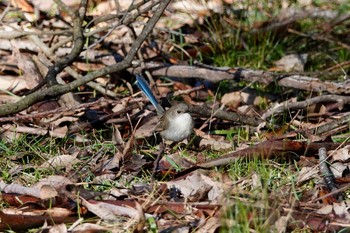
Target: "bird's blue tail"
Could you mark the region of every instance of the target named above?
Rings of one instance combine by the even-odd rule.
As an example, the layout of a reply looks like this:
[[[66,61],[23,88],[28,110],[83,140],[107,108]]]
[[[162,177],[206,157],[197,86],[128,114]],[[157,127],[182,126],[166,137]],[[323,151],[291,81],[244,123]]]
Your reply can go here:
[[[137,82],[136,83],[139,88],[147,97],[153,105],[154,106],[156,110],[158,115],[163,115],[164,111],[163,107],[160,105],[152,92],[148,84],[141,74],[137,74],[136,77]]]

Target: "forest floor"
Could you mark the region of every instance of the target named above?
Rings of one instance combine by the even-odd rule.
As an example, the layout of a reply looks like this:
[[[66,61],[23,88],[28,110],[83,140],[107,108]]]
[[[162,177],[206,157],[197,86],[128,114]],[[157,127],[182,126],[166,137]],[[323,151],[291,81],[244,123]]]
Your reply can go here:
[[[0,1],[0,188],[2,195],[0,214],[0,232],[296,232],[341,231],[349,228],[350,215],[348,207],[350,159],[349,148],[350,92],[349,72],[350,64],[350,3],[346,1],[287,1],[177,0],[165,5],[167,1],[115,1],[103,0],[89,1],[83,12],[84,1]],[[178,102],[186,103],[194,120],[194,132],[188,139],[174,144],[164,143],[154,131],[159,119],[152,105],[135,84],[136,74],[143,74],[161,104],[166,109]],[[152,24],[158,12],[160,19]]]

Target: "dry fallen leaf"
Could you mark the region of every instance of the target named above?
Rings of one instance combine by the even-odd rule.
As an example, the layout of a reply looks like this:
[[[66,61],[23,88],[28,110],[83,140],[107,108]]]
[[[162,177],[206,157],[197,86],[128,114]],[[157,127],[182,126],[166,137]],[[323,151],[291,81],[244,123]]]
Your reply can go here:
[[[91,223],[84,223],[82,224],[77,226],[72,229],[71,230],[72,233],[76,233],[93,232],[107,232],[108,230],[108,229],[100,225]]]
[[[20,52],[18,47],[15,41],[11,41],[12,46],[14,55],[17,59],[17,66],[22,70],[23,74],[21,77],[24,81],[25,80],[26,84],[29,89],[33,89],[35,87],[41,82],[43,78],[38,68],[34,62],[31,55]]]
[[[220,226],[221,226],[221,222],[222,220],[218,218],[214,217],[209,217],[206,221],[204,225],[203,225],[198,229],[197,233],[213,233],[217,232]]]
[[[329,153],[331,156],[331,162],[335,162],[337,161],[344,162],[349,161],[350,157],[350,155],[349,150],[350,146],[348,145],[344,147],[336,150],[334,151],[329,151]]]
[[[338,202],[333,203],[333,210],[335,214],[335,215],[340,217],[345,218],[349,221],[350,219],[350,214],[348,210],[349,210],[349,201],[343,201],[339,203],[336,203]]]
[[[232,93],[227,93],[223,95],[221,99],[221,103],[233,109],[239,108],[237,107],[240,106],[243,100],[243,97],[242,97],[240,92],[230,92]]]
[[[288,72],[293,71],[302,72],[304,71],[304,67],[307,61],[308,55],[309,54],[291,54],[283,57],[279,60],[274,62],[274,63],[276,66],[275,70],[276,69],[280,71],[284,71]]]
[[[238,91],[224,94],[222,98],[221,99],[221,103],[231,108],[232,109],[236,109],[240,106],[244,104],[245,105],[249,105],[249,107],[255,106],[259,106],[262,104],[269,102],[274,97],[271,95],[261,96],[257,95],[256,91],[251,89],[248,89],[244,91]]]
[[[54,168],[56,169],[64,167],[67,171],[71,170],[72,166],[76,164],[82,162],[74,156],[70,155],[60,155],[55,157],[54,157],[43,163],[40,167],[41,168]]]
[[[154,114],[149,114],[143,118],[141,124],[140,123],[140,127],[137,128],[135,132],[135,138],[143,138],[152,136],[156,127],[159,122],[159,117]]]
[[[18,92],[22,91],[29,88],[26,82],[23,78],[19,77],[9,76],[0,75],[0,84],[1,88],[0,90],[4,90],[15,93]],[[21,97],[13,97],[14,101],[18,100]]]
[[[298,184],[301,184],[305,182],[314,178],[318,177],[319,171],[318,167],[302,167],[302,168],[298,176],[297,181]]]
[[[108,221],[118,221],[120,218],[120,216],[127,216],[130,218],[135,219],[139,219],[141,218],[137,210],[131,207],[127,206],[120,206],[107,203],[94,201],[92,200],[88,201],[82,198],[81,197],[82,203],[82,205],[86,207],[89,211],[93,213],[102,219]]]
[[[36,183],[31,187],[35,188],[40,189],[43,187],[41,186],[47,185],[52,187],[56,190],[59,191],[64,187],[70,184],[73,184],[73,182],[67,178],[63,176],[53,175],[54,176],[49,176],[40,180],[40,181]]]
[[[198,201],[203,199],[213,201],[219,201],[223,197],[224,191],[224,187],[222,183],[213,180],[209,177],[203,174],[202,175],[203,171],[199,170],[196,170],[188,176],[182,179],[166,182],[168,189],[174,188],[174,187],[180,190],[185,199],[187,199],[190,201]]]
[[[221,151],[231,149],[233,148],[233,145],[230,143],[224,141],[220,141],[211,139],[207,139],[203,138],[200,140],[199,147],[203,146],[208,147],[209,147],[213,150]]]
[[[55,224],[54,226],[51,226],[45,229],[48,233],[66,233],[68,232],[67,229],[66,225],[63,223],[59,224]]]
[[[349,163],[337,162],[333,163],[329,166],[329,167],[333,174],[335,178],[338,178],[343,177],[343,173],[344,171],[349,169]]]
[[[52,187],[48,185],[43,185],[40,190],[40,193],[41,199],[45,199],[52,198],[58,196],[58,192]]]
[[[280,217],[279,217],[277,221],[274,223],[274,227],[276,231],[276,232],[281,233],[286,232],[287,225],[288,221],[288,217],[286,216],[282,216]]]

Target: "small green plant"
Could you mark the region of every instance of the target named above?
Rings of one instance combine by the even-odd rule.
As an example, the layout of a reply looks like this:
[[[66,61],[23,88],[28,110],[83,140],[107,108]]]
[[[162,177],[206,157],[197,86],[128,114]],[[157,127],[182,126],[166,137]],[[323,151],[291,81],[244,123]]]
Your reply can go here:
[[[272,223],[269,223],[269,216],[275,211],[277,211],[279,203],[283,203],[283,199],[287,200],[290,195],[296,196],[295,184],[296,176],[287,168],[287,164],[279,164],[275,162],[257,158],[251,159],[238,159],[229,166],[228,172],[235,184],[230,190],[230,194],[229,203],[224,207],[222,222],[223,226],[220,232],[250,232],[253,230],[259,232],[270,232]],[[278,197],[271,203],[271,196]]]

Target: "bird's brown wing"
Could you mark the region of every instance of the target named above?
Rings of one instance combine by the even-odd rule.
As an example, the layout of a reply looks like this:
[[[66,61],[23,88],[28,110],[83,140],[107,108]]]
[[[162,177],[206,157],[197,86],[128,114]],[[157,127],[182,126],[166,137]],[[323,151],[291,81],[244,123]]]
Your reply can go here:
[[[170,124],[169,123],[168,120],[165,116],[164,114],[163,117],[162,115],[159,119],[159,122],[155,128],[156,133],[157,132],[160,132],[166,129],[166,125]]]

